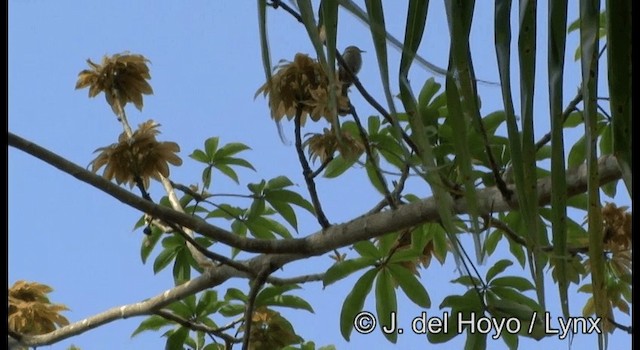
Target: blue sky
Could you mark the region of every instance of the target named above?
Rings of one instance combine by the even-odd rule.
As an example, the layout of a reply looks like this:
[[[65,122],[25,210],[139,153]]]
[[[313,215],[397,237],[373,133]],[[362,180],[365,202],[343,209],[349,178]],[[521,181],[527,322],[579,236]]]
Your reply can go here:
[[[253,149],[244,154],[259,172],[241,171],[241,186],[220,177],[214,177],[212,192],[246,193],[245,184],[287,174],[305,196],[306,191],[294,147],[281,143],[262,96],[254,100],[255,91],[264,81],[258,36],[256,1],[195,1],[183,2],[123,1],[9,1],[9,130],[39,144],[84,167],[94,158],[94,149],[113,143],[122,129],[101,95],[88,100],[86,90],[74,91],[77,73],[86,68],[86,58],[99,61],[103,55],[128,51],[149,57],[154,95],[145,97],[143,112],[126,108],[132,126],[151,118],[163,125],[160,139],[179,142],[184,166],[171,169],[171,179],[188,185],[199,180],[201,168],[187,156],[210,136],[219,136],[222,142],[243,142]],[[9,148],[9,249],[8,264],[9,286],[21,278],[53,286],[52,301],[68,305],[72,311],[64,314],[73,322],[119,305],[133,303],[158,294],[174,286],[169,269],[154,276],[151,264],[142,265],[139,254],[142,232],[131,230],[140,213],[83,183],[22,152]],[[353,334],[349,344],[341,338],[338,325],[341,303],[355,281],[354,277],[323,290],[320,283],[306,284],[295,293],[306,298],[317,312],[282,310],[301,336],[320,345],[335,344],[339,349],[394,348],[377,332],[367,335]],[[318,186],[328,218],[337,224],[361,214],[380,199],[359,169],[354,169],[338,179],[319,181]],[[72,344],[88,349],[157,349],[165,346],[160,332],[149,332],[129,338],[143,317],[114,322],[43,349],[65,349]],[[268,10],[271,60],[292,59],[296,52],[313,53],[303,27],[283,11]],[[498,81],[493,44],[493,10],[490,2],[478,2],[471,42],[476,72],[481,79]],[[338,47],[356,44],[366,51],[360,79],[379,101],[384,100],[369,30],[344,12],[340,20]],[[432,2],[426,32],[419,54],[441,66],[446,66],[448,47],[447,25],[441,2]],[[437,307],[444,296],[465,291],[447,283],[458,275],[450,258],[443,267],[434,261],[421,275],[433,303],[430,314],[441,314]],[[546,83],[546,41],[540,39],[536,106],[539,137],[548,131],[548,113]],[[329,257],[318,257],[293,264],[278,272],[280,277],[321,272],[331,265]],[[572,99],[578,86],[579,64],[572,61],[577,35],[572,33],[568,45],[565,101]],[[388,30],[401,39],[406,13],[405,1],[386,3]],[[445,345],[430,345],[422,335],[401,335],[396,348],[461,348],[462,336]],[[480,84],[483,115],[502,108],[499,87]],[[543,344],[521,338],[521,349],[531,349],[549,345],[559,349],[569,346],[567,341],[544,340]],[[400,320],[409,320],[423,311],[400,296]],[[317,221],[303,212],[299,212],[301,236],[317,231]],[[631,336],[616,332],[611,339],[611,348],[630,348]],[[416,92],[431,74],[415,66],[411,79]],[[556,288],[549,283],[547,298],[554,316],[559,314]],[[577,335],[572,345],[578,348],[595,346],[595,336]],[[351,98],[362,117],[375,113],[358,95]],[[586,298],[572,292],[571,312],[578,315]],[[221,296],[227,287],[247,288],[246,280],[232,280],[217,289]],[[414,186],[412,191],[422,197],[430,196],[427,188]],[[400,54],[391,50],[392,71],[396,71]],[[161,197],[161,188],[155,184],[150,191],[154,198]],[[539,17],[546,18],[546,3],[540,2]],[[488,345],[493,349],[505,348],[500,339]],[[293,140],[293,127],[285,123],[284,131]],[[370,312],[375,310],[372,295],[365,306]],[[547,31],[542,21],[538,27],[541,39]],[[509,274],[522,274],[520,268],[511,267]],[[619,203],[630,204],[627,196],[621,196]],[[628,316],[618,318],[623,323],[630,323]],[[573,20],[578,9],[570,8]],[[311,132],[325,125],[307,128]]]

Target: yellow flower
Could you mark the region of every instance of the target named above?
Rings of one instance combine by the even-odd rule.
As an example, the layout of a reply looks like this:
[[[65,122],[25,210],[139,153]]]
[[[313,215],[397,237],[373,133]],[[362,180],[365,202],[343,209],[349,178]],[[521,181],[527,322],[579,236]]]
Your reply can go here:
[[[139,111],[143,106],[143,94],[149,95],[154,92],[147,81],[151,78],[147,64],[148,60],[144,56],[124,53],[125,54],[115,54],[110,57],[104,55],[101,64],[97,64],[88,59],[87,62],[92,69],[84,70],[79,73],[75,89],[89,87],[89,97],[94,97],[101,92],[105,93],[106,100],[113,110],[116,115],[120,116],[125,106],[128,102],[132,102]]]
[[[269,106],[271,110],[272,118],[279,122],[285,115],[289,121],[294,118],[297,108],[301,108],[301,124],[305,123],[307,115],[316,122],[323,117],[330,121],[336,118],[336,111],[329,108],[329,92],[331,88],[336,92],[338,111],[348,108],[349,102],[347,97],[340,94],[342,84],[338,82],[334,86],[330,87],[329,79],[321,64],[304,54],[297,53],[293,62],[289,62],[279,65],[276,73],[272,76],[271,81],[266,83],[257,90],[256,96],[261,93],[265,96],[269,95]]]
[[[307,147],[310,156],[310,160],[313,161],[318,157],[323,164],[326,161],[333,159],[333,155],[337,150],[346,160],[355,160],[361,155],[364,150],[364,147],[360,141],[361,140],[356,139],[348,132],[344,130],[341,130],[341,140],[338,139],[335,132],[324,127],[324,133],[312,133],[311,136],[306,139],[303,146]]]
[[[119,142],[106,147],[99,148],[95,151],[101,153],[91,162],[94,173],[104,166],[103,177],[109,180],[115,178],[117,184],[127,183],[131,188],[141,180],[144,187],[148,189],[150,178],[159,179],[159,175],[169,177],[169,168],[168,163],[175,165],[181,165],[183,160],[175,154],[181,150],[176,142],[158,142],[155,136],[159,134],[158,125],[152,119],[138,126],[139,127],[129,139],[124,132],[119,136]]]

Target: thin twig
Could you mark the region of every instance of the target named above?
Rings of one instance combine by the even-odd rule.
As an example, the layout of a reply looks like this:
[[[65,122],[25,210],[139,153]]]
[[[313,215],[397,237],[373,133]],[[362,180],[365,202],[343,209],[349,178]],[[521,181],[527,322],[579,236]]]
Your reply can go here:
[[[492,227],[501,231],[510,239],[516,243],[524,247],[528,247],[526,240],[520,236],[514,231],[504,222],[489,215],[485,215],[481,217],[485,220],[484,223],[485,227]],[[584,253],[588,252],[588,244],[583,246],[578,246],[568,247],[568,253],[574,255],[580,253]],[[539,250],[545,252],[552,252],[555,248],[551,245],[539,247]]]
[[[400,132],[403,139],[415,154],[419,154],[418,148],[408,135],[401,129],[390,115],[365,88],[361,83],[355,74],[353,74],[339,51],[336,49],[336,58],[340,66],[344,68],[345,71],[354,85],[368,103],[382,115],[384,119],[388,121],[393,126],[397,126],[397,128]],[[267,4],[276,9],[281,8],[293,16],[298,22],[303,23],[301,16],[293,9],[286,4],[278,0],[275,0]]]
[[[328,165],[333,159],[333,157],[331,157],[327,159],[319,166],[319,168],[314,171],[313,172],[310,176],[312,177],[310,178],[315,178],[321,174],[322,172]]]
[[[173,209],[182,213],[185,213],[184,209],[181,204],[177,196],[169,179],[165,177],[160,173],[158,171],[157,175],[164,188]],[[207,259],[198,248],[188,243],[187,247],[199,266],[204,268],[213,266],[212,262]],[[114,100],[118,111],[118,119],[122,124],[125,132],[129,138],[133,137],[133,132],[127,120],[123,106],[120,106],[119,99]],[[194,232],[185,226],[182,231],[193,238],[195,237]],[[150,201],[150,197],[144,188],[140,181],[138,185],[143,192],[143,196]],[[118,93],[117,89],[115,93]]]
[[[352,115],[357,127],[364,146],[368,161],[372,164],[374,171],[375,175],[380,183],[382,187],[384,194],[385,198],[389,204],[392,209],[396,209],[397,205],[396,200],[392,197],[391,193],[387,187],[386,180],[382,174],[375,160],[366,131],[363,126],[357,114],[355,107],[349,102],[350,112],[351,116]]]
[[[178,232],[186,241],[201,253],[208,258],[212,260],[220,262],[222,264],[230,266],[238,270],[246,273],[251,276],[255,275],[255,272],[253,271],[247,266],[232,259],[230,259],[223,255],[210,251],[204,247],[199,244],[195,239],[186,233],[174,224],[170,224],[175,232]]]
[[[301,120],[302,108],[298,105],[295,118],[295,144],[298,155],[299,161],[303,169],[303,175],[316,213],[317,219],[321,227],[325,229],[331,226],[322,209],[320,201],[318,197],[314,180],[311,176],[313,173],[311,170],[304,153],[302,145],[301,128]]]
[[[245,328],[244,331],[245,333],[243,337],[242,350],[248,350],[251,333],[252,323],[252,317],[255,307],[255,301],[259,292],[265,283],[271,271],[264,269],[258,273],[258,274],[252,282],[252,285],[249,292],[248,298],[244,315]]]
[[[177,323],[186,328],[196,331],[201,331],[210,334],[212,334],[222,339],[227,343],[239,343],[243,340],[233,337],[223,332],[223,330],[219,328],[213,328],[201,323],[196,323],[190,320],[185,319],[171,312],[163,310],[158,310],[154,312],[154,314],[163,318]]]
[[[496,185],[503,197],[508,201],[510,201],[514,191],[509,190],[506,183],[500,174],[500,170],[494,157],[485,127],[482,118],[478,115],[477,121],[479,126],[483,141],[487,158],[489,162],[490,168],[493,174]]]
[[[563,124],[569,116],[573,111],[577,110],[577,106],[582,100],[582,90],[579,88],[577,93],[575,97],[571,100],[563,112],[562,116],[563,120]],[[539,150],[551,140],[551,131],[543,136],[540,140],[536,142],[535,146],[537,152]]]
[[[281,278],[270,276],[266,281],[277,286],[281,286],[295,284],[310,282],[314,282],[323,281],[325,274],[321,273],[317,274],[304,275],[295,277],[287,278]]]
[[[598,103],[596,105],[598,110],[603,114],[608,121],[611,121],[612,119],[611,115]]]
[[[613,319],[609,317],[608,316],[608,321],[617,328],[629,334],[632,334],[632,326],[626,326],[621,324],[617,322]]]
[[[398,181],[395,184],[394,190],[391,193],[391,198],[394,198],[400,205],[400,195],[404,188],[407,179],[409,175],[410,168],[406,163],[400,174],[398,174],[400,177]],[[367,215],[373,214],[379,212],[387,206],[390,205],[389,204],[386,198],[379,202],[371,209],[367,213]]]

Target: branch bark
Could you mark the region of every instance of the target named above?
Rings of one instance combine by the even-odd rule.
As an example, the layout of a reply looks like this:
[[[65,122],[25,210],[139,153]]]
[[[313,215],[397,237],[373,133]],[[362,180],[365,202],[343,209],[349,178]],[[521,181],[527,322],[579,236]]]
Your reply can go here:
[[[173,222],[219,242],[247,252],[303,255],[307,257],[323,254],[331,250],[413,226],[428,222],[437,222],[439,218],[436,201],[432,196],[417,202],[402,205],[396,210],[389,210],[359,217],[345,223],[334,225],[328,228],[298,239],[272,240],[244,238],[211,224],[200,218],[181,213],[169,208],[152,203],[81,167],[48,150],[9,132],[8,137],[9,145],[19,149],[93,186],[132,207],[168,222]],[[496,187],[489,187],[477,191],[479,216],[518,209],[517,194],[513,196],[510,201],[505,200]],[[567,170],[567,194],[571,196],[585,192],[587,187],[586,164],[577,168]],[[621,178],[621,172],[614,156],[602,156],[599,161],[600,186]],[[539,180],[537,185],[538,205],[542,206],[550,204],[551,182],[548,177]],[[468,214],[468,207],[465,197],[454,199],[452,211],[456,214]]]
[[[347,245],[427,222],[435,222],[439,220],[436,200],[432,197],[401,206],[396,210],[389,210],[356,218],[346,223],[333,226],[326,230],[314,233],[302,239],[274,240],[244,239],[205,221],[147,201],[50,151],[9,132],[8,145],[19,149],[95,187],[134,208],[150,213],[155,217],[187,227],[199,233],[234,247],[248,251],[266,253],[240,263],[257,273],[268,266],[272,272],[292,261],[310,258]],[[151,314],[182,298],[219,285],[231,278],[248,278],[248,274],[228,265],[223,265],[208,269],[201,275],[187,282],[144,301],[114,308],[43,335],[19,337],[20,344],[32,347],[49,345],[119,319]],[[507,202],[495,186],[478,191],[480,215],[517,209],[517,197]],[[583,193],[587,186],[586,165],[567,171],[567,191],[569,196]],[[622,177],[614,156],[603,156],[599,161],[600,186]],[[551,183],[549,177],[538,181],[538,205],[547,205],[550,200]],[[454,201],[452,210],[457,214],[467,214],[467,204],[463,197]],[[310,276],[311,281],[320,276]],[[281,281],[271,278],[276,283]]]

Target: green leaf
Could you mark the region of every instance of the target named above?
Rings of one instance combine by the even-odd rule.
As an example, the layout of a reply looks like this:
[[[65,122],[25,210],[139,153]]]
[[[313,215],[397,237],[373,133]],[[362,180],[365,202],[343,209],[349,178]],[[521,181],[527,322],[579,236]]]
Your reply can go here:
[[[247,296],[240,290],[236,288],[229,288],[225,294],[224,300],[238,300],[244,302],[248,301],[247,300]]]
[[[255,217],[245,221],[246,226],[254,237],[260,239],[275,239],[275,236],[271,230],[260,223],[259,218]]]
[[[569,116],[565,119],[564,123],[564,127],[567,128],[573,128],[583,124],[583,118],[582,111],[574,111],[569,114]]]
[[[409,249],[404,249],[398,250],[394,253],[388,261],[388,263],[397,263],[411,261],[415,261],[419,259],[422,255],[422,249],[418,249],[413,247]],[[414,243],[412,240],[412,245]]]
[[[487,237],[484,242],[484,244],[485,256],[489,256],[493,254],[498,244],[503,236],[503,233],[499,230],[493,230]]]
[[[527,279],[522,277],[516,276],[509,276],[505,277],[500,277],[496,278],[491,281],[491,286],[495,286],[510,287],[516,289],[520,291],[535,290],[534,285]]]
[[[297,285],[290,285],[276,286],[272,285],[266,287],[260,292],[256,298],[256,305],[262,305],[262,303],[277,296],[279,296],[289,291],[299,289],[301,288]]]
[[[222,158],[214,161],[214,164],[227,165],[235,165],[244,167],[255,171],[256,170],[251,163],[245,160],[245,159],[229,157],[227,158]]]
[[[486,348],[487,337],[487,333],[473,332],[467,332],[467,336],[464,349],[467,350],[485,350]]]
[[[208,164],[210,160],[207,156],[202,150],[196,149],[189,155],[189,157],[199,162],[201,162],[207,164]]]
[[[534,310],[538,311],[542,311],[540,305],[533,299],[517,291],[511,287],[505,287],[494,285],[491,288],[491,292],[498,296],[502,299],[507,299],[517,303],[525,305]]]
[[[191,258],[191,254],[188,249],[184,248],[179,250],[174,262],[173,270],[173,274],[175,285],[179,285],[184,283],[190,280],[191,274],[191,266],[188,260]]]
[[[330,267],[325,274],[323,280],[323,288],[335,282],[344,278],[357,271],[369,266],[373,266],[377,260],[369,258],[358,258],[356,259],[352,259],[339,262]]]
[[[278,202],[285,202],[294,204],[306,210],[312,214],[316,214],[312,204],[301,196],[300,194],[289,190],[282,189],[280,190],[271,190],[265,191],[264,195],[266,200],[271,204]]]
[[[221,314],[226,317],[232,317],[243,314],[245,310],[245,305],[243,304],[227,304],[220,308],[220,314]]]
[[[324,171],[323,177],[328,178],[335,178],[341,175],[350,168],[352,167],[356,160],[347,160],[340,155],[329,162],[327,166]]]
[[[226,165],[222,164],[217,164],[213,166],[221,172],[221,173],[225,175],[231,179],[237,184],[239,184],[239,179],[237,173],[230,167]]]
[[[210,187],[211,181],[212,168],[211,166],[207,166],[203,171],[202,174],[202,178],[203,186],[205,189]]]
[[[216,159],[229,157],[238,153],[246,150],[250,150],[251,148],[246,145],[242,143],[228,143],[222,147],[215,153],[215,157]]]
[[[379,131],[381,123],[379,118],[374,116],[370,116],[368,119],[368,132],[370,135],[377,134]]]
[[[443,321],[447,322],[448,329],[443,329],[438,332],[428,332],[427,337],[428,341],[433,344],[439,344],[447,342],[460,334],[457,331],[458,324],[457,319],[458,321],[458,314],[449,314],[449,316]]]
[[[305,300],[300,297],[292,295],[279,295],[262,303],[259,305],[264,305],[285,307],[304,310],[314,313],[312,306]]]
[[[193,316],[194,314],[194,310],[185,303],[182,301],[177,301],[167,306],[166,309],[170,310],[170,311],[179,316],[185,318],[189,318]]]
[[[429,104],[433,98],[440,89],[441,88],[441,84],[435,82],[434,78],[432,77],[426,80],[419,94],[418,99],[418,107],[423,117],[426,117],[428,114]],[[425,124],[427,125],[431,125],[431,122],[435,123],[435,120],[427,120]]]
[[[178,252],[178,248],[169,248],[163,250],[156,258],[153,265],[153,270],[155,274],[164,269],[167,265],[173,261],[176,256]]]
[[[165,349],[183,349],[183,345],[184,345],[186,340],[189,333],[189,329],[184,327],[179,327],[177,330],[173,331],[167,339]]]
[[[456,283],[469,287],[478,287],[482,285],[481,281],[477,278],[472,276],[467,275],[463,275],[451,281],[452,283]]]
[[[502,259],[495,263],[487,272],[485,279],[488,284],[493,278],[494,277],[504,271],[505,269],[513,264],[510,260]]]
[[[428,294],[423,284],[421,284],[417,277],[404,267],[398,264],[390,264],[388,267],[394,280],[397,282],[405,294],[417,305],[424,308],[431,308],[431,302]]]
[[[172,322],[167,320],[164,318],[156,315],[152,315],[140,323],[140,324],[132,334],[131,337],[133,337],[144,331],[156,331],[165,326],[172,324]]]
[[[213,290],[208,290],[203,292],[197,304],[196,309],[196,314],[200,317],[207,316],[219,307],[222,303],[218,299],[217,291]]]
[[[265,201],[264,199],[259,197],[260,198],[254,198],[247,214],[248,215],[246,216],[252,220],[256,219],[265,213],[266,207]]]
[[[388,327],[391,326],[394,318],[393,315],[397,312],[398,308],[394,285],[394,282],[388,269],[386,268],[381,268],[377,274],[375,291],[376,299],[376,309],[377,317],[382,328],[384,326]],[[390,333],[384,332],[385,337],[391,342],[395,344],[397,340],[397,332]]]
[[[152,234],[145,237],[141,246],[141,251],[140,251],[142,263],[145,264],[148,258],[160,239],[163,235],[162,230],[156,227],[152,227]]]
[[[207,345],[201,350],[225,350],[225,345],[221,343],[211,343]]]
[[[214,159],[215,154],[219,143],[219,138],[217,137],[212,137],[205,140],[205,152],[207,156],[208,159]]]
[[[365,300],[370,291],[371,291],[374,279],[377,273],[377,269],[371,269],[362,275],[355,284],[351,291],[345,299],[341,310],[340,319],[340,328],[342,336],[345,340],[349,341],[352,330],[353,330],[355,317],[363,308]]]
[[[606,5],[606,14],[603,21],[602,15],[600,25],[606,23],[605,30],[608,34],[607,58],[608,64],[608,82],[613,135],[613,151],[622,173],[622,177],[630,196],[632,192],[632,82],[632,49],[631,45],[632,19],[631,11],[632,7],[632,0],[616,1],[607,0]]]
[[[496,111],[489,114],[482,118],[485,129],[489,135],[493,135],[499,126],[503,124],[506,120],[506,115],[504,111]]]
[[[292,186],[293,184],[290,179],[285,176],[279,176],[269,180],[266,185],[265,189],[269,189],[271,190],[276,189],[280,189],[286,187]]]
[[[374,259],[379,259],[383,256],[379,250],[371,241],[365,240],[366,241],[361,241],[354,244],[353,247],[362,257],[366,257]]]
[[[381,194],[385,194],[386,185],[382,182],[381,182],[377,175],[376,171],[377,165],[373,163],[375,162],[368,161],[365,166],[365,169],[369,179],[374,188]]]
[[[294,211],[290,205],[284,202],[276,201],[269,201],[273,209],[277,212],[297,231],[298,228],[297,223],[297,219],[296,215]]]

